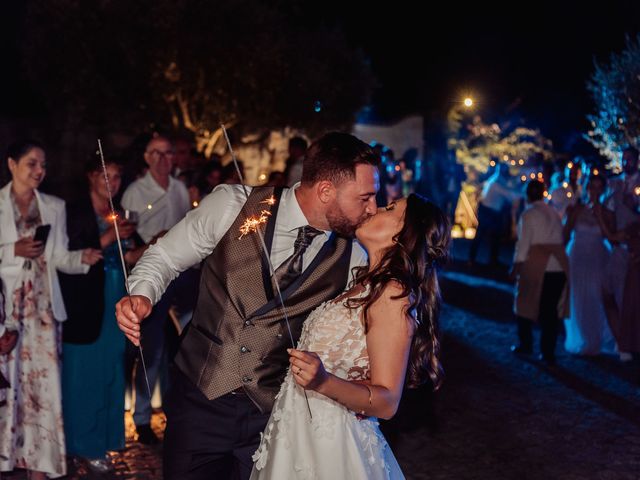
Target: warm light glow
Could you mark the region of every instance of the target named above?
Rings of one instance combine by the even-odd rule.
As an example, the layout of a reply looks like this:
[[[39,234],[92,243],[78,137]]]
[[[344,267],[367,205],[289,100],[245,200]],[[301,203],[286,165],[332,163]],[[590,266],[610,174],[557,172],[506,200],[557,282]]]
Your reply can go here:
[[[515,160],[511,160],[510,164],[513,166],[517,165],[516,164]]]
[[[265,173],[262,173],[260,174],[258,179],[261,181],[262,181],[266,180],[267,177]]]
[[[192,204],[192,205],[194,208],[198,207],[199,203],[197,201],[193,201]]]
[[[543,193],[543,196],[546,198],[549,196],[548,191],[545,190]]]
[[[640,186],[636,187],[635,186],[634,192],[636,196],[640,196]]]
[[[530,176],[531,179],[535,179],[535,173],[531,173]]]
[[[115,214],[113,214],[108,217],[113,221],[115,221],[117,219],[117,215]]]
[[[524,159],[521,159],[518,161],[519,165],[524,165],[525,161],[524,163]]]
[[[593,171],[593,175],[595,176],[599,175],[599,171],[598,169],[594,169]]]
[[[474,102],[472,101],[474,100],[469,97],[468,97],[464,99],[464,106],[468,108],[472,107]]]
[[[521,181],[524,182],[525,182],[527,178],[526,175],[522,175],[521,177]]]
[[[400,166],[398,165],[395,166],[395,171],[400,171]]]
[[[465,238],[468,239],[474,239],[476,235],[476,229],[472,227],[469,227],[465,229],[464,234]]]
[[[508,161],[509,158],[508,155],[504,154],[506,155],[503,155],[503,159],[504,161]]]
[[[452,227],[451,234],[452,238],[462,238],[463,236],[463,232],[460,226],[458,225],[454,225],[454,227]]]
[[[537,175],[539,179],[542,179],[543,178],[543,174],[540,172],[538,172]]]
[[[567,182],[563,182],[562,184],[563,188],[567,188],[568,187],[568,183]]]
[[[152,204],[148,204],[147,207],[148,210],[151,210],[153,208]]]
[[[242,226],[239,228],[241,235],[237,238],[240,239],[252,232],[256,232],[259,227],[267,222],[268,218],[271,214],[268,210],[262,210],[260,216],[252,216],[246,219]]]
[[[567,198],[572,198],[572,194],[571,192],[567,192],[566,194]]]
[[[571,169],[573,168],[573,163],[571,162],[570,161],[567,165],[568,168]]]
[[[552,195],[548,195],[548,200],[552,200]]]
[[[496,162],[492,160],[491,162],[490,160],[490,165],[491,167],[495,167],[496,166]]]

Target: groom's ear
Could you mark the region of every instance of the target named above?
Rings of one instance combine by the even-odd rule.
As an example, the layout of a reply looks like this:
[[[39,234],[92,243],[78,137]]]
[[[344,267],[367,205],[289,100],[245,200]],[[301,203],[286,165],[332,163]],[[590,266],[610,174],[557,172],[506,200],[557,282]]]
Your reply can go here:
[[[326,180],[321,180],[316,185],[316,190],[317,196],[320,202],[324,204],[330,203],[334,201],[336,196],[336,189],[334,184],[330,181]]]

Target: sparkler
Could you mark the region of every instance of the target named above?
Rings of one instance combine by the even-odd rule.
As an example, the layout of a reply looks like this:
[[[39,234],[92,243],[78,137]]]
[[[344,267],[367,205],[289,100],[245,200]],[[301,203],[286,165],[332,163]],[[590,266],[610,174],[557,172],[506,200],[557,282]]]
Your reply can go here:
[[[239,240],[250,233],[258,231],[259,227],[267,222],[268,218],[272,213],[266,210],[262,210],[259,217],[254,216],[248,217],[240,228],[241,235],[238,238]]]
[[[275,270],[271,261],[268,248],[265,243],[263,235],[259,227],[267,221],[267,218],[271,213],[264,209],[259,217],[249,217],[240,228],[241,234],[240,238],[249,233],[254,232],[258,235],[263,252],[269,267],[271,277],[273,278],[282,311],[287,328],[292,348],[296,348],[281,290],[278,282],[275,277]],[[246,199],[248,200],[249,194],[246,188],[242,174],[225,126],[222,123],[221,128],[223,133],[242,188]],[[272,207],[276,203],[275,198],[272,196],[262,202]],[[306,390],[303,390],[311,421],[312,415]],[[247,229],[245,234],[243,229]]]
[[[98,139],[98,153],[100,157],[106,187],[109,199],[111,213],[110,217],[113,221],[117,244],[123,272],[125,286],[127,294],[132,310],[133,310],[133,304],[129,288],[127,269],[122,248],[117,219],[118,217],[114,207],[112,194],[111,190],[104,156],[100,139]],[[151,399],[151,392],[142,348],[140,343],[138,346],[144,374],[149,395]]]

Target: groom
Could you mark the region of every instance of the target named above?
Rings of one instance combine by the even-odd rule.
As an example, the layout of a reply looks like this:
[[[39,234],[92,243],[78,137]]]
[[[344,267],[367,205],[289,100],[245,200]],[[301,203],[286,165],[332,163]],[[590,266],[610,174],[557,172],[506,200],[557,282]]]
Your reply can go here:
[[[167,421],[164,446],[164,480],[187,480],[221,478],[248,479],[252,466],[251,457],[257,447],[288,365],[287,349],[292,344],[256,229],[245,229],[247,218],[262,219],[261,228],[284,300],[294,341],[298,339],[305,319],[312,309],[342,292],[350,279],[351,268],[366,264],[366,254],[353,238],[357,226],[376,212],[375,196],[379,186],[378,169],[379,159],[368,145],[348,133],[328,133],[310,146],[304,161],[302,183],[290,189],[252,188],[247,201],[241,185],[224,185],[217,188],[141,258],[130,277],[132,299],[122,298],[116,306],[118,325],[132,342],[138,346],[140,325],[171,280],[181,272],[203,260],[199,296],[193,318],[181,338],[181,345],[175,359],[176,375],[165,402]]]

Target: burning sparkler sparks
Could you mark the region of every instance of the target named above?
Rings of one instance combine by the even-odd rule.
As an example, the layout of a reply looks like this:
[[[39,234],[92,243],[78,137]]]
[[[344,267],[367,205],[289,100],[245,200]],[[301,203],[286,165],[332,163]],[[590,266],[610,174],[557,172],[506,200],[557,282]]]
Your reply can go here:
[[[237,238],[240,239],[252,232],[256,232],[259,227],[267,222],[268,218],[272,213],[266,210],[262,210],[259,216],[251,216],[247,218],[240,228],[241,235]]]

